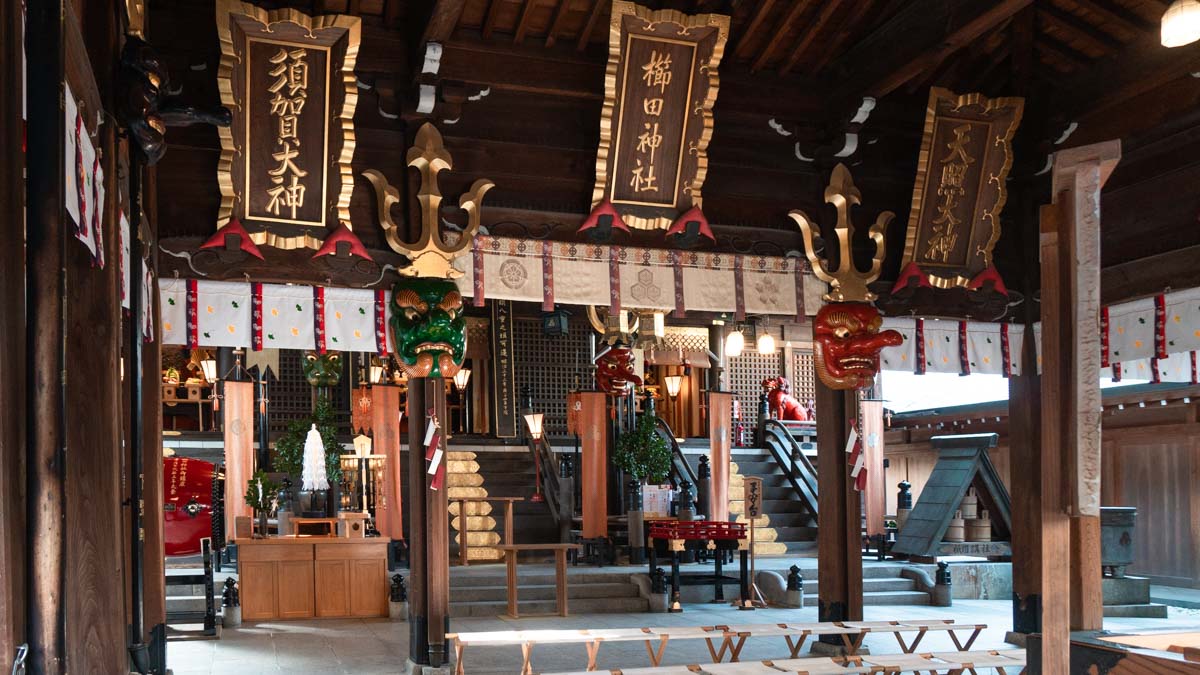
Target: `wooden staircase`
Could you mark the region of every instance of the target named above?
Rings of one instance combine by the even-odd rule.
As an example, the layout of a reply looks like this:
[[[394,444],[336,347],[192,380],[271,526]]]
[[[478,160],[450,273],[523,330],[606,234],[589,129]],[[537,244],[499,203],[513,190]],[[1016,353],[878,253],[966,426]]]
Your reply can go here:
[[[756,449],[735,449],[730,469],[729,508],[731,516],[738,522],[749,522],[744,510],[744,477],[749,476],[761,477],[763,481],[763,497],[762,514],[753,523],[756,555],[781,555],[815,551],[817,528],[814,516],[798,498],[783,472],[766,450]]]

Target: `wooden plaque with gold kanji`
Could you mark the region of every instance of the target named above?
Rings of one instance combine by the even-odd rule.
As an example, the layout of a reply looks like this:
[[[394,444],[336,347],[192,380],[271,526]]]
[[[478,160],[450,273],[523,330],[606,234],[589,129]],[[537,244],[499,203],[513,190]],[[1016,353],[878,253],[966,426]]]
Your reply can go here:
[[[1020,98],[986,98],[978,94],[957,95],[945,89],[933,88],[930,94],[902,265],[907,269],[913,263],[931,285],[940,288],[967,286],[982,272],[992,266],[992,250],[1001,233],[1000,215],[1006,201],[1006,179],[1012,164],[1012,139],[1021,120],[1024,100]]]
[[[628,225],[644,229],[668,228],[679,214],[701,204],[701,191],[707,171],[707,146],[713,132],[712,110],[719,88],[718,68],[728,36],[730,17],[716,14],[686,15],[674,10],[653,11],[623,0],[615,0],[612,6],[609,61],[607,65],[593,201],[593,207],[608,198]]]
[[[218,82],[223,104],[233,112],[232,126],[219,129],[222,149],[217,172],[222,197],[216,226],[223,227],[232,217],[240,220],[256,244],[286,249],[319,248],[326,233],[344,222],[349,226],[349,203],[354,184],[350,168],[355,146],[353,119],[358,97],[354,72],[360,41],[360,18],[340,15],[309,16],[293,9],[265,10],[237,0],[217,0],[216,21],[222,51]]]

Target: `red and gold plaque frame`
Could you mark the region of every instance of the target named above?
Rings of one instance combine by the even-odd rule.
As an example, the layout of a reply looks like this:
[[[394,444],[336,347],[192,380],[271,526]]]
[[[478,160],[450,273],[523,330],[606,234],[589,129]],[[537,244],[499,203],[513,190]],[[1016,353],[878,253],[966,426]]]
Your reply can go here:
[[[902,265],[904,282],[910,276],[920,276],[922,282],[937,288],[968,287],[985,271],[992,267],[992,250],[1001,233],[1000,215],[1007,200],[1006,179],[1012,164],[1012,140],[1022,117],[1024,99],[1015,97],[988,99],[977,93],[958,95],[936,86],[930,93]]]
[[[217,172],[221,197],[217,221],[218,230],[234,218],[240,220],[256,244],[283,249],[320,248],[325,235],[343,224],[350,228],[349,206],[354,184],[351,163],[355,148],[354,117],[358,96],[354,71],[361,40],[361,23],[358,17],[339,15],[310,16],[293,9],[265,10],[238,0],[216,0],[216,23],[222,53],[217,80],[222,102],[233,114],[232,126],[218,129],[222,147]],[[274,214],[253,202],[252,196],[264,192],[263,177],[254,172],[273,156],[261,157],[263,150],[257,136],[264,127],[250,106],[266,92],[250,93],[256,77],[249,69],[262,60],[252,51],[262,47],[303,49],[323,65],[311,80],[322,95],[315,105],[302,104],[303,141],[297,141],[296,148],[306,153],[305,177],[319,170],[318,175],[308,181],[302,194],[309,200],[302,215],[294,209]]]
[[[592,206],[609,199],[629,226],[644,229],[667,229],[680,213],[702,205],[702,189],[708,167],[707,148],[713,132],[713,109],[719,88],[718,69],[729,34],[730,17],[716,14],[687,15],[674,10],[653,11],[625,0],[613,0],[610,24],[610,40]],[[658,139],[650,148],[638,134]]]

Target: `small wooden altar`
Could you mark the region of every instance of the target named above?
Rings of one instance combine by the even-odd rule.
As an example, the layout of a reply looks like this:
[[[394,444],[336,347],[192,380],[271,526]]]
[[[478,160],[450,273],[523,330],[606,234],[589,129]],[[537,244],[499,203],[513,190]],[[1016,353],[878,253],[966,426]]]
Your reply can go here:
[[[385,538],[355,539],[326,537],[284,536],[265,539],[238,539],[239,561],[239,578],[243,617],[246,621],[344,617],[384,617],[388,615],[387,547],[390,540]]]

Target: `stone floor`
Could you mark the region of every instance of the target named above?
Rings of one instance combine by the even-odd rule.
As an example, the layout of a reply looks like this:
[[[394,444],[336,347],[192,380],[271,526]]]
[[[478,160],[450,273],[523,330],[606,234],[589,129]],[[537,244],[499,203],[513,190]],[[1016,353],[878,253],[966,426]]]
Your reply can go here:
[[[168,664],[176,675],[349,673],[378,674],[403,672],[408,646],[408,623],[383,620],[315,620],[250,624],[224,630],[220,640],[169,643]],[[745,613],[722,605],[686,605],[682,614],[609,614],[511,619],[499,617],[453,620],[451,631],[465,631],[553,628],[632,627],[659,625],[702,625],[796,621],[816,621],[816,609],[762,609]],[[866,607],[866,620],[937,618],[952,618],[989,625],[976,644],[976,648],[1012,648],[1002,641],[1012,618],[1010,601],[956,600],[953,607]],[[519,647],[476,648],[467,652],[464,662],[467,673],[517,673],[521,662]],[[533,662],[535,671],[549,673],[582,669],[586,663],[583,645],[535,647]],[[1131,630],[1152,628],[1193,629],[1200,627],[1200,611],[1172,608],[1168,619],[1106,619],[1107,630]],[[600,648],[598,666],[603,669],[647,666],[648,660],[642,643],[608,643]],[[707,651],[700,640],[668,645],[663,664],[706,663]],[[742,653],[742,661],[787,656],[782,640],[751,639]],[[865,643],[875,654],[900,651],[892,635],[868,636]],[[949,637],[932,635],[922,643],[922,649],[953,650]]]

